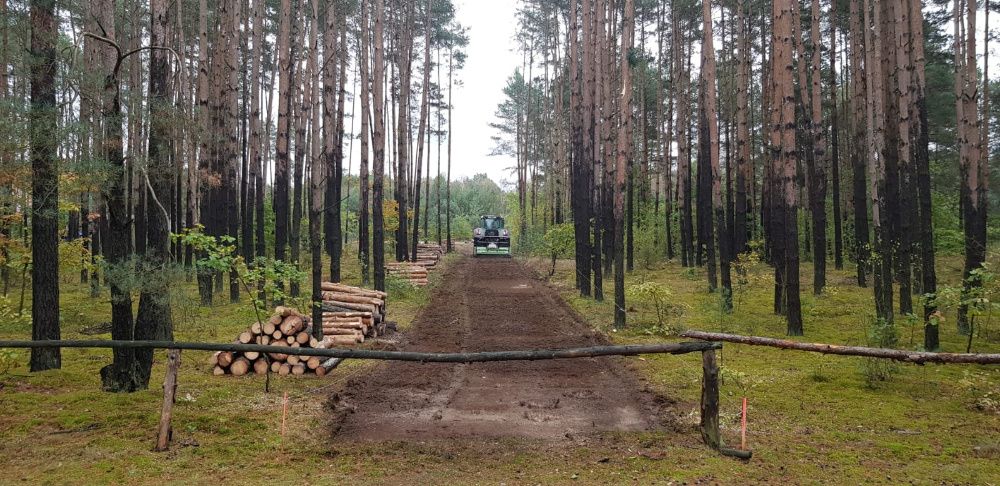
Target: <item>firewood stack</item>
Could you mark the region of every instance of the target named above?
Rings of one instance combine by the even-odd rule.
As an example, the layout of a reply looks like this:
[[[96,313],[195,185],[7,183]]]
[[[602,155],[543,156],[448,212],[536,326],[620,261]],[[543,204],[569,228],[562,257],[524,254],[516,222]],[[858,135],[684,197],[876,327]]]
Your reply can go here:
[[[428,284],[428,276],[430,272],[437,264],[444,253],[444,249],[441,245],[429,243],[419,243],[417,249],[417,257],[416,261],[410,262],[387,262],[386,267],[388,274],[408,281],[415,286],[424,286]]]
[[[341,283],[323,282],[323,325],[326,347],[350,345],[362,342],[368,337],[376,337],[384,332],[387,294],[384,292],[346,285]]]
[[[328,370],[322,366],[323,358],[275,353],[243,352],[216,352],[209,359],[209,363],[213,368],[213,374],[240,376],[252,373],[264,374],[269,370],[280,375],[301,375],[312,373],[322,377]],[[294,348],[327,348],[325,341],[319,341],[312,336],[312,327],[309,316],[303,315],[294,308],[279,306],[267,321],[254,323],[246,330],[240,333],[236,342],[243,344],[256,344]]]

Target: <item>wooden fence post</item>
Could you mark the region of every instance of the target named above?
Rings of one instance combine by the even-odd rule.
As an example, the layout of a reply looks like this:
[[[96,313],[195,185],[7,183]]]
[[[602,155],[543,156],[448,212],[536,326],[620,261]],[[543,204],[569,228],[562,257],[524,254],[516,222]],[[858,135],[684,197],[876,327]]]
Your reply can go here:
[[[719,372],[715,350],[704,350],[702,354],[703,374],[702,387],[700,428],[702,437],[707,446],[718,450],[721,446],[719,424]]]
[[[722,445],[719,423],[719,369],[714,348],[702,351],[703,377],[702,384],[700,430],[704,442],[710,447],[725,455],[742,459],[750,459],[753,452],[727,448]]]
[[[178,349],[169,349],[167,355],[167,370],[163,386],[164,392],[162,409],[157,441],[154,451],[160,452],[168,450],[172,434],[171,422],[172,414],[172,409],[175,402],[176,394],[178,369],[180,364],[180,355],[181,351]]]

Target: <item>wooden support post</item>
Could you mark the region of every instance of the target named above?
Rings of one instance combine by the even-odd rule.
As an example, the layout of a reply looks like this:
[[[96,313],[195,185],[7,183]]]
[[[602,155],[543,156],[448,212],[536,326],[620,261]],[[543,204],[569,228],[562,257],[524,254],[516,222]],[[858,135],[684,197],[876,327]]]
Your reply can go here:
[[[742,459],[751,459],[752,451],[737,450],[724,447],[722,443],[719,424],[719,370],[715,350],[710,349],[702,351],[703,365],[703,377],[701,401],[701,414],[700,427],[702,438],[707,445],[725,455]]]
[[[719,449],[721,444],[719,425],[719,372],[715,350],[702,350],[703,373],[701,403],[701,413],[700,428],[702,437],[706,445],[714,449]]]
[[[181,351],[178,349],[170,349],[167,353],[167,370],[163,386],[164,392],[162,409],[157,441],[154,451],[160,452],[168,450],[172,434],[171,422],[173,405],[175,404],[178,371],[180,363],[180,355]]]

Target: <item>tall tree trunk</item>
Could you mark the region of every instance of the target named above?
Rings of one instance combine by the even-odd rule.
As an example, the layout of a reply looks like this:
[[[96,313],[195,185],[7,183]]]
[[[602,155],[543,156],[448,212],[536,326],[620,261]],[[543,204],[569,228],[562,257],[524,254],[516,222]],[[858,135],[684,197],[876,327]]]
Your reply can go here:
[[[929,131],[926,92],[926,83],[922,2],[918,0],[908,0],[909,18],[912,43],[911,58],[914,70],[914,77],[912,86],[913,94],[911,101],[915,109],[917,117],[916,123],[912,125],[914,145],[913,150],[914,163],[916,167],[916,180],[919,214],[922,293],[936,297],[924,300],[925,339],[924,344],[925,350],[932,351],[939,349],[939,326],[931,320],[931,315],[937,310],[936,299],[937,288],[936,283],[935,257],[929,162]]]
[[[608,55],[611,46],[605,33],[606,11],[603,0],[592,0],[589,21],[585,21],[589,38],[586,42],[585,59],[589,59],[587,65],[585,83],[590,84],[585,93],[590,93],[590,103],[585,109],[589,110],[585,124],[589,123],[589,129],[585,128],[585,149],[591,171],[589,181],[591,214],[593,218],[593,236],[591,248],[591,270],[593,277],[593,294],[595,301],[604,301],[604,267],[602,261],[602,247],[601,243],[605,235],[613,233],[611,218],[602,218],[602,200],[609,191],[604,184],[611,185],[603,170],[605,165],[602,155],[602,139],[605,132],[610,139],[610,124],[602,120],[602,112],[606,107],[610,113],[610,94],[605,95],[605,90],[610,91],[610,82],[605,73],[609,69],[612,56]],[[609,101],[602,104],[603,99]],[[610,165],[610,159],[606,164]]]
[[[370,83],[369,66],[370,34],[369,7],[366,0],[361,4],[361,24],[359,33],[360,41],[360,51],[359,61],[361,92],[361,147],[359,175],[359,228],[358,255],[361,267],[362,284],[366,286],[371,283],[370,272],[370,204],[369,158],[370,118]],[[382,201],[376,201],[379,205]]]
[[[775,0],[772,5],[772,83],[774,91],[771,97],[776,108],[772,112],[776,123],[772,123],[772,139],[775,162],[775,178],[780,184],[780,192],[775,195],[778,203],[776,217],[780,219],[775,236],[777,253],[776,260],[780,260],[780,264],[776,265],[776,280],[782,284],[782,306],[787,320],[787,334],[792,336],[803,335],[799,290],[799,259],[798,236],[798,191],[796,181],[795,110],[792,74],[793,70],[792,53],[792,31],[793,9],[798,7],[790,0]]]
[[[291,0],[280,0],[280,16],[278,36],[278,72],[279,76],[278,107],[273,204],[275,215],[275,260],[285,261],[289,235],[289,204],[289,152],[291,117],[292,87],[293,78],[292,74],[294,62],[290,46],[292,25]],[[278,282],[279,289],[283,286],[283,282]],[[281,303],[283,299],[278,299],[277,303]]]
[[[253,56],[250,79],[252,83],[249,114],[250,132],[248,170],[249,186],[248,193],[254,196],[253,201],[248,195],[246,203],[247,209],[244,215],[243,234],[245,251],[244,258],[246,262],[252,262],[254,253],[254,242],[253,224],[255,217],[257,192],[263,189],[256,183],[262,174],[261,168],[264,157],[262,153],[261,101],[261,83],[260,79],[263,75],[261,67],[261,58],[264,48],[264,0],[253,0],[253,47],[251,51]],[[266,224],[262,219],[256,219],[256,225],[262,227]]]
[[[5,19],[0,28],[0,66],[4,70],[8,69],[9,59],[8,23]],[[0,187],[0,214],[10,214],[13,201],[12,188],[10,182],[1,182]],[[89,89],[81,99],[81,122],[93,124],[93,103],[91,99],[92,95]],[[0,270],[0,282],[2,282],[2,295],[7,297],[10,283],[10,270],[8,265],[1,265]],[[0,170],[9,170],[13,160],[13,154],[7,149],[3,149],[0,153]],[[6,104],[9,96],[8,75],[0,76],[0,103]],[[84,46],[85,58],[88,62],[86,66],[93,66],[93,39],[87,38]],[[3,219],[0,223],[0,239],[9,239],[11,235],[11,223]],[[7,0],[0,0],[0,18],[8,19],[8,9]],[[8,261],[9,255],[7,245],[1,245],[0,250],[0,260]],[[90,224],[88,228],[88,234],[90,238],[92,255],[94,251],[93,245],[94,237],[93,229],[94,225]],[[7,141],[9,136],[4,136],[3,141]],[[4,109],[3,114],[8,114]]]
[[[289,259],[296,268],[300,268],[301,252],[301,228],[303,212],[303,179],[306,156],[306,138],[312,100],[310,83],[314,80],[315,74],[301,69],[301,57],[310,54],[314,46],[306,46],[307,29],[315,29],[315,24],[311,25],[299,16],[297,8],[302,6],[297,4],[292,35],[293,62],[297,69],[293,69],[292,90],[291,122],[295,136],[294,153],[291,170],[292,174],[291,211],[289,242]],[[300,282],[294,279],[289,284],[289,293],[291,297],[300,297]]]
[[[374,26],[374,39],[373,54],[374,58],[373,73],[373,110],[374,128],[373,135],[374,155],[372,200],[373,218],[372,222],[373,230],[372,253],[374,266],[374,282],[376,290],[384,291],[386,287],[385,282],[385,267],[383,201],[384,166],[385,158],[384,87],[384,70],[383,27],[385,11],[384,0],[374,0],[375,17]],[[362,9],[367,6],[368,0],[362,0]]]
[[[442,215],[441,180],[442,142],[443,131],[441,126],[443,121],[441,95],[442,84],[441,79],[441,49],[439,45],[437,49],[437,64],[436,68],[437,74],[438,98],[437,109],[437,177],[435,181],[436,205],[436,210],[437,214],[436,221],[437,244],[441,246],[443,242],[442,229]]]
[[[324,36],[323,91],[323,105],[324,111],[323,128],[325,177],[327,181],[324,187],[325,197],[325,214],[323,226],[325,250],[330,259],[329,273],[331,281],[340,282],[340,216],[341,210],[340,191],[342,183],[342,158],[341,154],[343,141],[339,127],[340,114],[339,101],[342,95],[339,88],[340,60],[340,49],[347,47],[339,44],[340,35],[337,31],[338,20],[337,13],[332,9],[326,9],[326,30]]]
[[[224,223],[220,226],[220,230],[236,239],[238,238],[240,223],[239,200],[239,177],[241,155],[240,140],[240,129],[242,116],[240,106],[240,78],[241,64],[240,53],[241,35],[240,30],[241,24],[243,0],[235,0],[228,8],[232,19],[225,28],[229,29],[227,37],[226,56],[228,62],[226,66],[226,74],[223,80],[224,96],[222,98],[225,109],[220,118],[225,124],[225,156],[223,169],[225,176],[225,204]],[[240,298],[239,277],[236,269],[232,267],[229,273],[230,293],[230,303],[237,303]],[[149,201],[146,207],[157,202]],[[240,242],[236,240],[237,249]]]
[[[415,182],[416,188],[415,192],[413,228],[411,244],[411,260],[416,262],[418,250],[421,203],[420,187],[422,174],[421,169],[423,161],[424,149],[423,139],[425,135],[425,131],[429,132],[430,75],[431,67],[430,49],[431,37],[431,0],[427,0],[425,15],[424,57],[423,64],[423,76],[420,115],[417,140],[417,155],[415,161]],[[429,156],[428,159],[428,172],[427,177],[429,177]],[[426,213],[425,219],[429,217]]]
[[[830,91],[831,120],[830,124],[831,142],[831,158],[830,162],[831,168],[833,213],[834,225],[834,251],[835,269],[843,270],[843,232],[840,177],[840,167],[839,110],[837,104],[840,90],[836,88],[838,84],[836,65],[838,60],[837,45],[837,32],[835,15],[836,10],[831,8],[830,60],[830,86],[834,87]]]
[[[170,76],[168,51],[156,47],[165,46],[168,38],[169,18],[168,2],[164,0],[151,0],[150,5],[151,16],[149,66],[149,96],[150,122],[148,142],[148,158],[144,191],[148,191],[146,248],[143,281],[140,293],[135,332],[135,340],[173,340],[170,294],[170,257],[169,236],[172,228],[164,204],[170,193],[174,168],[169,156],[169,144],[171,135],[170,116],[170,95],[168,91],[168,80]],[[231,11],[238,2],[228,0],[220,3],[226,15],[223,19],[225,29],[230,29],[229,46],[224,53],[233,58],[237,51],[233,47],[237,41],[238,17],[236,12]],[[153,359],[153,349],[147,348],[134,351],[139,364],[141,388],[148,387]]]
[[[319,340],[323,338],[322,326],[318,325],[322,320],[323,312],[322,305],[322,275],[323,271],[322,260],[323,247],[322,232],[322,224],[324,197],[323,182],[330,182],[324,176],[324,165],[317,156],[311,160],[310,181],[309,235],[311,258],[311,290],[313,330],[313,337]],[[319,0],[312,0],[312,21],[313,29],[310,35],[310,42],[312,49],[309,54],[310,76],[314,85],[318,87],[316,60],[318,56],[317,49],[317,33],[319,25]],[[315,122],[319,119],[318,115],[319,107],[315,105],[313,115],[313,132],[312,143],[316,145],[319,141],[317,135],[321,132]],[[329,3],[327,7],[327,19],[335,15],[335,4]],[[336,30],[330,30],[328,22],[328,29],[324,34],[325,40],[336,35]],[[368,35],[366,22],[362,22],[360,34],[363,38]],[[362,5],[362,15],[366,16],[366,6]],[[318,92],[314,87],[313,92]]]
[[[916,189],[913,179],[915,173],[912,162],[911,129],[911,73],[912,69],[909,53],[912,40],[909,31],[909,11],[904,0],[894,0],[889,7],[893,15],[895,59],[891,60],[895,63],[896,95],[892,97],[898,105],[898,174],[898,201],[899,221],[897,231],[897,270],[899,274],[900,312],[903,315],[913,314],[912,296],[912,265],[911,258],[914,226],[916,215],[915,200],[913,196]]]
[[[711,221],[706,226],[707,245],[712,255],[713,237],[718,246],[720,277],[722,288],[722,309],[727,312],[732,310],[732,287],[730,269],[730,249],[732,242],[729,234],[725,208],[723,204],[720,167],[718,109],[716,90],[717,73],[713,34],[711,1],[704,1],[702,9],[703,30],[702,65],[704,110],[707,118],[707,130],[702,133],[708,137],[701,145],[708,148],[708,159],[711,178],[711,206],[714,218],[714,231],[718,238],[714,238]],[[714,263],[709,261],[710,268]],[[710,286],[715,282],[710,282]]]
[[[572,124],[571,181],[572,207],[574,222],[576,266],[576,285],[583,297],[591,296],[590,275],[591,263],[590,226],[590,205],[588,199],[590,195],[589,177],[590,167],[585,158],[586,150],[584,146],[585,132],[583,124],[585,116],[583,107],[589,99],[583,99],[584,85],[584,64],[582,30],[580,23],[579,3],[574,1],[571,5],[570,24],[570,72],[573,79],[571,88]]]
[[[343,172],[345,126],[344,122],[345,114],[346,84],[347,76],[348,60],[346,17],[341,15],[338,22],[334,28],[340,28],[340,34],[338,50],[340,54],[339,61],[337,96],[337,106],[335,118],[336,140],[334,147],[334,165],[331,169],[329,184],[333,189],[326,192],[332,197],[332,202],[327,204],[328,216],[330,223],[328,235],[330,239],[329,246],[331,261],[331,280],[339,282],[341,278],[341,264],[344,240],[341,236],[343,199],[342,195],[343,183]]]
[[[59,236],[58,189],[59,171],[57,157],[58,141],[56,137],[58,126],[58,108],[56,104],[56,76],[58,67],[56,53],[59,24],[54,0],[30,0],[29,8],[31,26],[30,53],[30,154],[32,173],[31,209],[32,289],[32,340],[60,340],[58,245]],[[33,372],[61,368],[61,353],[59,348],[32,348],[29,368]]]
[[[396,200],[398,207],[398,227],[396,235],[396,261],[405,261],[409,258],[408,244],[409,226],[408,215],[409,201],[408,203],[409,183],[407,176],[409,169],[409,146],[411,129],[409,119],[412,59],[415,6],[407,2],[404,7],[405,13],[405,27],[400,35],[402,45],[396,55],[399,72],[399,110],[397,123],[396,140],[397,173],[396,178]]]
[[[621,98],[619,104],[619,120],[617,140],[618,145],[615,172],[614,214],[615,218],[615,319],[614,324],[616,329],[623,329],[626,323],[626,315],[624,277],[625,273],[624,262],[624,200],[626,188],[626,176],[627,162],[631,156],[631,111],[632,91],[631,68],[629,62],[629,54],[633,46],[634,17],[635,13],[634,0],[625,0],[621,37]]]
[[[748,244],[748,196],[751,192],[749,188],[753,181],[750,140],[750,131],[748,118],[749,106],[749,98],[746,89],[738,89],[736,95],[737,99],[736,114],[737,133],[736,138],[736,178],[734,207],[733,244],[733,258],[737,254],[745,252],[749,249]],[[738,78],[737,85],[743,87],[750,87],[750,67],[752,56],[747,26],[745,0],[739,0],[737,21],[738,25]]]
[[[211,186],[206,184],[204,189],[206,194],[202,195],[202,175],[211,169],[211,153],[213,128],[211,115],[209,74],[211,70],[209,54],[211,47],[209,41],[207,21],[209,14],[206,0],[199,0],[199,51],[197,85],[199,124],[202,128],[199,138],[199,157],[195,174],[188,174],[194,182],[192,189],[193,193],[189,197],[189,208],[192,212],[193,225],[209,223],[210,218],[208,212],[211,204],[202,204],[203,197],[210,196]],[[212,284],[214,272],[207,269],[199,268],[197,277],[201,304],[208,307],[212,304],[214,288]],[[204,258],[204,252],[200,253],[199,258]]]
[[[690,68],[688,59],[690,52],[690,40],[685,38],[682,44],[678,46],[677,64],[680,78],[678,85],[678,121],[676,127],[676,136],[678,147],[678,160],[677,191],[678,207],[680,214],[680,229],[682,266],[691,267],[695,266],[694,233],[692,207],[691,168],[691,121]],[[679,31],[680,27],[678,23],[674,28]]]
[[[811,15],[811,106],[810,127],[813,153],[808,170],[810,189],[809,199],[812,221],[812,240],[814,269],[813,290],[815,295],[821,294],[826,282],[826,256],[827,251],[826,228],[827,159],[822,99],[821,70],[822,38],[820,34],[820,22],[821,16],[819,0],[812,0]]]
[[[966,0],[966,37],[964,41],[964,60],[961,66],[961,110],[959,118],[960,161],[964,177],[964,200],[965,264],[963,274],[964,284],[963,293],[966,298],[984,283],[976,271],[982,267],[986,256],[986,227],[988,203],[988,179],[989,169],[982,142],[978,101],[979,87],[976,52],[976,0]],[[959,332],[970,335],[973,331],[973,322],[966,304],[959,307]]]
[[[852,203],[854,210],[854,251],[858,286],[867,287],[867,267],[869,263],[869,236],[866,167],[867,163],[866,138],[866,81],[867,71],[862,69],[866,40],[861,26],[862,17],[861,0],[850,0],[850,68],[851,74],[850,81],[853,142],[851,146],[852,184]]]
[[[453,246],[451,226],[452,215],[451,210],[451,178],[452,156],[452,97],[454,62],[454,53],[453,48],[449,48],[448,87],[448,108],[447,112],[448,124],[447,165],[446,188],[446,224],[447,228],[446,232],[447,244],[446,248],[447,252],[453,251]]]
[[[884,109],[883,74],[881,58],[883,40],[880,27],[880,8],[872,8],[871,0],[865,0],[865,25],[871,25],[871,29],[865,29],[866,41],[866,82],[867,102],[866,117],[870,192],[874,230],[874,247],[878,253],[874,259],[873,274],[873,288],[875,299],[877,317],[887,322],[893,322],[893,295],[892,288],[890,224],[887,205],[886,163],[884,155],[886,144],[884,131],[886,126],[886,114]]]
[[[94,23],[89,27],[92,35],[99,35],[111,42],[98,43],[97,63],[104,77],[103,91],[100,96],[102,135],[102,155],[112,172],[112,176],[107,178],[101,187],[102,197],[107,203],[107,221],[106,236],[101,238],[107,265],[113,270],[110,275],[126,275],[132,254],[130,226],[126,196],[128,189],[125,179],[125,159],[123,149],[123,123],[117,66],[119,60],[112,42],[116,42],[114,1],[109,0],[91,2],[91,14]],[[135,350],[127,349],[115,349],[113,353],[113,362],[101,369],[102,388],[107,391],[130,392],[141,388]],[[112,323],[111,337],[116,340],[134,340],[134,326],[132,300],[126,279],[109,275],[106,280],[110,287],[112,312]]]

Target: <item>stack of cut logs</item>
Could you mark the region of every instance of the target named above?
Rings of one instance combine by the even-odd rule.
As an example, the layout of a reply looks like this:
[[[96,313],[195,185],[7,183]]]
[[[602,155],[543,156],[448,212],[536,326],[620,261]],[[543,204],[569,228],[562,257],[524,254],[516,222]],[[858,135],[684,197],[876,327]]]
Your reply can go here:
[[[441,245],[428,243],[419,243],[417,249],[417,257],[416,261],[410,262],[386,262],[387,273],[407,281],[416,286],[424,286],[428,284],[428,277],[429,273],[437,264],[444,253],[444,250]]]
[[[375,337],[384,332],[387,294],[384,292],[346,285],[341,283],[322,282],[323,295],[323,327],[325,347],[356,344],[364,341],[365,337]]]
[[[269,370],[280,375],[300,375],[311,373],[321,376],[326,374],[327,369],[322,366],[323,358],[312,356],[302,356],[280,353],[247,352],[230,352],[224,351],[215,353],[208,359],[215,375],[231,374],[235,376],[241,376],[249,373],[264,374]],[[302,314],[294,308],[279,306],[267,321],[254,323],[239,335],[236,342],[243,344],[256,344],[294,348],[326,348],[328,343],[312,338],[312,327],[309,317]]]

